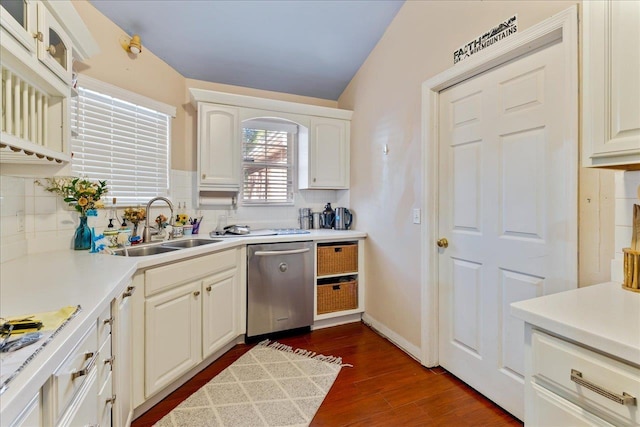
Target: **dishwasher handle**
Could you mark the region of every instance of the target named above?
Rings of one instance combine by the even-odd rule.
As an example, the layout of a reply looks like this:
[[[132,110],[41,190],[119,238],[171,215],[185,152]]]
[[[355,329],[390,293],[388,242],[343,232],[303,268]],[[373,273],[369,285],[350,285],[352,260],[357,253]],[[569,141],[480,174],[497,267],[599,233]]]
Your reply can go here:
[[[304,248],[300,249],[290,250],[285,250],[277,251],[279,250],[271,251],[257,251],[253,254],[256,256],[267,256],[284,255],[299,254],[307,252],[311,251],[310,250],[310,248]]]

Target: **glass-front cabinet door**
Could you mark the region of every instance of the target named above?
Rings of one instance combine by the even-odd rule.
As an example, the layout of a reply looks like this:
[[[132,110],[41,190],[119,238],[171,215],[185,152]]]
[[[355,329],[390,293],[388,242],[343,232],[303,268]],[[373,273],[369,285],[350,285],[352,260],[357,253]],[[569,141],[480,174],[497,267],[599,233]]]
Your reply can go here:
[[[38,57],[45,65],[59,76],[66,84],[70,84],[72,76],[72,63],[71,40],[61,26],[49,11],[43,4],[38,3],[38,27],[42,35],[42,39],[38,45]]]
[[[27,49],[32,52],[36,52],[36,45],[38,36],[35,3],[29,0],[0,0],[0,25],[7,31],[21,44]]]

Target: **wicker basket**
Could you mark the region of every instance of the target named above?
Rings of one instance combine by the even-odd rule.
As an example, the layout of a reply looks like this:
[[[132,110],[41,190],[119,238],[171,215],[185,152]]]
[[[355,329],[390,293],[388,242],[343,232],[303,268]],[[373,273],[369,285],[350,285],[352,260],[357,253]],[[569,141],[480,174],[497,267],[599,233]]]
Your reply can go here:
[[[317,314],[322,314],[339,311],[354,309],[358,308],[357,293],[357,280],[353,280],[346,282],[325,284],[317,286]]]
[[[635,292],[640,292],[640,251],[634,251],[629,248],[623,248],[624,258],[624,281],[622,287],[625,289]]]
[[[320,246],[317,249],[317,276],[350,273],[354,273],[358,271],[358,244],[351,243],[351,244]]]

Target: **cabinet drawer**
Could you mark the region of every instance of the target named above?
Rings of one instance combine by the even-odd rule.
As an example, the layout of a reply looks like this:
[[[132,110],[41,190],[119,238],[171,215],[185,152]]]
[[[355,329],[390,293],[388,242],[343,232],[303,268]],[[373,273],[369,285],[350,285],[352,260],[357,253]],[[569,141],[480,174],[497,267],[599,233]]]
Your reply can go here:
[[[97,343],[97,333],[94,325],[90,329],[81,340],[79,345],[75,348],[53,375],[52,379],[53,383],[53,404],[54,418],[57,419],[63,412],[69,404],[78,389],[80,389],[86,380],[95,369],[98,354]]]
[[[317,248],[317,275],[319,276],[349,273],[354,273],[358,271],[358,243],[350,243],[327,245],[319,245]]]
[[[569,400],[591,409],[605,418],[613,419],[618,424],[628,424],[637,425],[640,421],[638,406],[638,398],[640,398],[640,369],[626,364],[585,348],[548,335],[539,331],[534,331],[532,339],[532,374],[534,382],[552,389]],[[624,403],[616,402],[617,396],[624,397],[626,395],[636,398]]]
[[[112,426],[112,409],[116,398],[113,392],[112,377],[111,371],[109,374],[98,396],[98,416],[99,426]]]
[[[149,296],[165,290],[205,276],[236,267],[238,260],[238,250],[234,249],[213,254],[152,269],[145,272],[145,296]]]

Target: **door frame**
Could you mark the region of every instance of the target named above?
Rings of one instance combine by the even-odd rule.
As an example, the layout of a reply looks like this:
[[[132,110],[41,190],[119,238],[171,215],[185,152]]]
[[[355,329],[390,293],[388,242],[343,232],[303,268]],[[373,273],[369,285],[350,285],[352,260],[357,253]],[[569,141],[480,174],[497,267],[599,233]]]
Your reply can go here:
[[[423,210],[427,219],[424,223],[421,232],[421,322],[421,364],[428,367],[437,366],[439,362],[438,345],[439,326],[438,321],[438,253],[435,242],[438,238],[438,188],[439,184],[438,169],[438,130],[439,92],[445,89],[532,51],[558,40],[562,41],[567,85],[564,89],[563,104],[562,108],[567,112],[570,121],[564,132],[564,142],[567,153],[577,161],[568,174],[571,178],[570,186],[576,189],[577,196],[578,174],[579,97],[578,86],[578,6],[573,6],[487,49],[422,83],[422,124]],[[574,261],[577,281],[577,254],[578,202],[577,197],[569,203],[576,214],[566,228],[575,231],[576,237],[568,247],[566,259]]]

